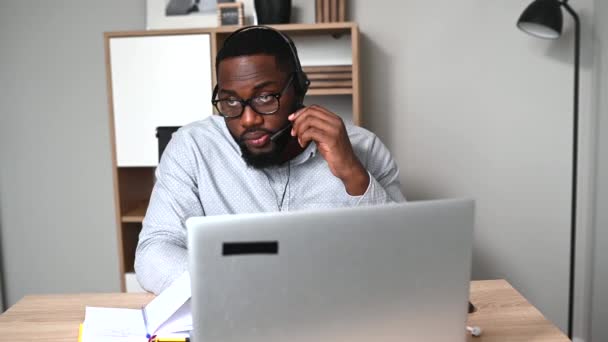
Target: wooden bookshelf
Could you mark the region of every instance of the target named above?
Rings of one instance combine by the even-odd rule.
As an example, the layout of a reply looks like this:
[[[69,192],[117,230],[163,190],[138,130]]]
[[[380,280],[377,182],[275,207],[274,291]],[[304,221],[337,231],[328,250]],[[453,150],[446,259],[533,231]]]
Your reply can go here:
[[[307,94],[310,95],[316,95],[314,96],[321,95],[319,96],[328,95],[352,95],[354,92],[352,88],[322,88],[318,89],[310,89]],[[360,123],[360,118],[359,121]]]
[[[308,34],[312,33],[319,34],[344,34],[349,33],[352,29],[357,27],[357,24],[353,22],[335,22],[331,23],[324,23],[302,24],[289,24],[269,25],[272,27],[283,32],[290,34],[294,33],[298,34],[301,33]],[[235,27],[219,27],[212,30],[218,33],[230,33],[234,31]]]
[[[148,201],[142,201],[138,203],[137,202],[134,208],[124,213],[121,218],[121,223],[142,223],[148,206]]]
[[[231,26],[212,28],[133,31],[105,32],[104,37],[106,60],[108,104],[110,111],[110,132],[112,152],[118,250],[122,292],[126,290],[125,280],[126,275],[133,272],[133,264],[138,237],[147,208],[154,183],[154,175],[155,167],[147,165],[143,166],[128,167],[117,164],[117,154],[114,105],[110,43],[111,39],[140,37],[209,34],[211,59],[212,83],[215,84],[215,57],[219,48],[230,34],[239,27]],[[362,125],[360,90],[359,31],[357,24],[352,22],[342,22],[338,23],[296,24],[277,25],[271,26],[291,36],[316,36],[349,37],[352,56],[352,65],[303,67],[306,72],[310,72],[312,83],[307,95],[320,96],[349,96],[352,100],[352,120],[357,125]],[[314,81],[318,82],[316,87]]]

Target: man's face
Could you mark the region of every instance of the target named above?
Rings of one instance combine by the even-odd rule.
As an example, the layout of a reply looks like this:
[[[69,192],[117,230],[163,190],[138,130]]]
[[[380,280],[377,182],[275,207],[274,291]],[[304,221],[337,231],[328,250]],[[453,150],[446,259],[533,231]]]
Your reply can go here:
[[[293,85],[289,86],[281,96],[279,109],[276,113],[269,115],[262,115],[256,112],[249,106],[245,107],[242,116],[235,118],[227,118],[226,123],[229,130],[234,139],[240,145],[244,158],[248,165],[259,168],[280,164],[283,150],[291,138],[289,131],[273,142],[269,138],[288,123],[287,117],[295,110],[296,97]],[[253,55],[228,58],[220,62],[218,72],[218,82],[219,88],[218,99],[248,99],[257,96],[280,93],[289,79],[289,74],[279,70],[274,56],[264,55]]]

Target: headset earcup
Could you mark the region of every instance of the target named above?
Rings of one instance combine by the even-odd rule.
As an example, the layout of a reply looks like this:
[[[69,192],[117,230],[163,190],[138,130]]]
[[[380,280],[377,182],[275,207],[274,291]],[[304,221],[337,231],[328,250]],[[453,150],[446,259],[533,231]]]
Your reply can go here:
[[[296,72],[296,75],[299,94],[302,98],[304,97],[308,90],[310,85],[310,81],[305,73],[301,70],[300,70]]]

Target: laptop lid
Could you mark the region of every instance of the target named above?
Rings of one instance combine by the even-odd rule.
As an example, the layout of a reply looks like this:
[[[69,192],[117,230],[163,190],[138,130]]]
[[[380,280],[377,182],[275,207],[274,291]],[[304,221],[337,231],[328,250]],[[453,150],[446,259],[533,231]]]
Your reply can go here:
[[[443,200],[355,208],[279,213],[268,213],[192,218],[187,221],[189,241],[189,264],[192,281],[192,304],[195,341],[259,341],[381,341],[464,341],[470,278],[474,212],[474,203],[470,200]]]

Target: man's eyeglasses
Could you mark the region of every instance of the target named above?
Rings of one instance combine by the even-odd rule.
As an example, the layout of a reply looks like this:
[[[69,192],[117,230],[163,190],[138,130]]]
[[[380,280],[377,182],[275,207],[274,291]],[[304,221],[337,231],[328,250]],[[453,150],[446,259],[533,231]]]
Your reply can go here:
[[[236,118],[242,116],[244,109],[248,104],[256,113],[263,115],[270,115],[276,113],[280,107],[280,99],[281,97],[291,84],[295,76],[292,74],[283,89],[278,93],[260,95],[247,99],[241,99],[233,97],[222,99],[215,99],[218,92],[218,87],[214,91],[212,103],[215,107],[220,115],[226,118]]]

